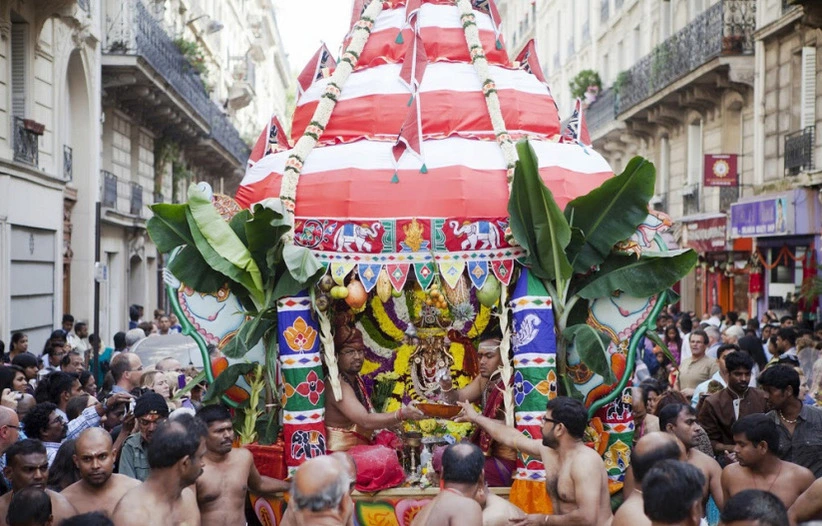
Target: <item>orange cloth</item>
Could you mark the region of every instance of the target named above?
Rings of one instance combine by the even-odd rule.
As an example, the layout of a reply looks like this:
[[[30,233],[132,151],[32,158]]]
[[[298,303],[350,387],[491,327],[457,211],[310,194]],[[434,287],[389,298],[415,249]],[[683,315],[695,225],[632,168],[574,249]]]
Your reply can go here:
[[[510,502],[521,509],[528,514],[536,513],[545,514],[553,514],[553,506],[550,497],[548,496],[544,482],[527,480],[515,479],[512,485],[509,500]]]

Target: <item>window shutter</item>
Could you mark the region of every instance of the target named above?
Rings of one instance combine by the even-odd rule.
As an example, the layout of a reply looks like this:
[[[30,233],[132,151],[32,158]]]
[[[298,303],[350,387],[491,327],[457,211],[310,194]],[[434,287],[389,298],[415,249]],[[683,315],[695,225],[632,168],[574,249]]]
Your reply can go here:
[[[12,73],[11,83],[12,85],[12,116],[25,117],[26,109],[26,67],[27,63],[26,56],[26,44],[28,32],[28,27],[24,24],[12,24],[11,41],[11,51]]]
[[[803,129],[807,127],[815,125],[816,117],[816,61],[817,51],[815,47],[802,47],[802,62],[800,100],[800,125]]]

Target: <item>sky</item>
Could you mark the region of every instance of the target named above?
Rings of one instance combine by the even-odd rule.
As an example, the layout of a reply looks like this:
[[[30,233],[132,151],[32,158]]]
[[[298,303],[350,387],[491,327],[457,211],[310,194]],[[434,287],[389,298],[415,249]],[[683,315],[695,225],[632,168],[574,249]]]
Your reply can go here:
[[[334,56],[338,58],[338,51],[350,23],[353,0],[274,0],[274,7],[277,18],[277,22],[292,72],[300,72],[324,41]]]

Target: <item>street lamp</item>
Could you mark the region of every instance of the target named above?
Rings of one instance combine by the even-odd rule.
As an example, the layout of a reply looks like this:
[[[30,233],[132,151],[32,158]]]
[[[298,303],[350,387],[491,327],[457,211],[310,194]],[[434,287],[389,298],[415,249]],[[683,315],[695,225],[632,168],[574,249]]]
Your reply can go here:
[[[203,14],[192,19],[187,22],[186,21],[186,25],[190,25],[199,20],[205,18],[210,19],[204,31],[205,34],[212,34],[220,31],[224,28],[224,24],[217,20],[212,19],[211,15]]]

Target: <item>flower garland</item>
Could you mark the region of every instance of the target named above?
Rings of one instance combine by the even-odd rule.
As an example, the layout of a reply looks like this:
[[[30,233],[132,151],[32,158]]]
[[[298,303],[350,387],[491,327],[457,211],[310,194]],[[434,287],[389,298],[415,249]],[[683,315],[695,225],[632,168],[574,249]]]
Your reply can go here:
[[[514,144],[508,131],[503,117],[495,83],[491,77],[488,62],[481,41],[471,0],[455,0],[461,14],[460,18],[473,65],[482,83],[482,89],[486,102],[489,114],[497,141],[501,148],[507,165],[507,180],[510,188],[514,176],[514,172],[517,156]]]
[[[502,332],[502,338],[500,344],[500,354],[503,358],[501,375],[505,389],[503,396],[506,424],[510,427],[514,427],[515,423],[514,414],[513,384],[512,380],[514,371],[511,362],[507,359],[511,345],[511,332],[509,323],[510,307],[508,300],[508,291],[506,286],[502,286],[500,302],[501,305],[500,318],[500,324]]]
[[[286,162],[279,196],[293,225],[298,181],[305,161],[324,132],[344,86],[356,66],[358,59],[370,36],[377,18],[384,8],[381,0],[372,0],[360,19],[353,27],[353,37],[328,83],[308,127],[295,145]]]

